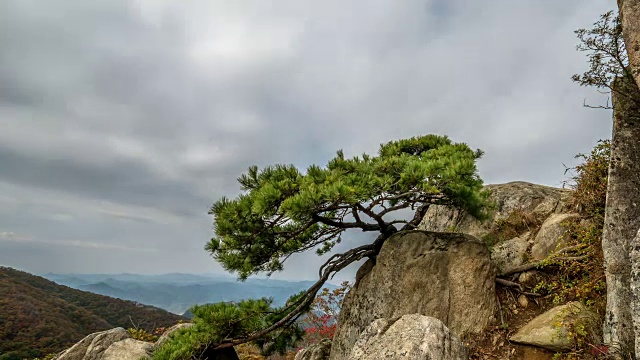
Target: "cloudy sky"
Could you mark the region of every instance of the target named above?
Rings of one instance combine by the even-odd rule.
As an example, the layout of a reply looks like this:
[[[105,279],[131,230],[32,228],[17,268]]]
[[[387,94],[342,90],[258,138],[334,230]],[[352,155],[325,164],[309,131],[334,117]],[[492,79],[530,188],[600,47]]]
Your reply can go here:
[[[561,187],[565,165],[573,164],[573,154],[589,151],[598,139],[610,137],[611,113],[583,108],[583,101],[604,102],[607,97],[573,84],[569,76],[586,68],[584,55],[575,51],[574,29],[588,27],[615,4],[609,0],[497,0],[311,1],[307,0],[253,1],[60,0],[56,1],[5,0],[0,2],[0,264],[35,272],[131,272],[144,273],[183,272],[206,273],[222,271],[202,248],[212,234],[208,208],[219,196],[238,194],[237,176],[252,164],[292,163],[302,167],[315,163],[323,164],[341,147],[349,155],[376,151],[381,142],[428,133],[444,134],[487,152],[479,167],[485,183],[521,180]],[[314,278],[320,259],[308,254],[291,260],[280,279]]]

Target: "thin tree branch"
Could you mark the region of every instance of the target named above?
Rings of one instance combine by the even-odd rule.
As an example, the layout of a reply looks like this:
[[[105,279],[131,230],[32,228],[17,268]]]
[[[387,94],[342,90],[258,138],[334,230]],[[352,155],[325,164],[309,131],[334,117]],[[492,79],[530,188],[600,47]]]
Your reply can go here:
[[[375,213],[371,210],[366,208],[360,204],[356,204],[357,208],[368,216],[375,220],[378,224],[378,226],[379,226],[377,230],[384,232],[388,225],[382,218],[382,217]]]
[[[609,99],[607,99],[606,104],[607,105],[595,105],[597,106],[592,105],[588,105],[586,102],[586,97],[583,101],[583,107],[594,109],[604,109],[611,110],[614,108],[610,105],[609,104]]]

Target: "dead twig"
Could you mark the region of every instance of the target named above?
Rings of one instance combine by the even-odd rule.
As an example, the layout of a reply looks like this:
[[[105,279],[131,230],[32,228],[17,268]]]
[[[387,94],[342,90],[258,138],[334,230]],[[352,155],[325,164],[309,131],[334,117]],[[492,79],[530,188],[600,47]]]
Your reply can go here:
[[[496,278],[496,283],[497,283],[503,286],[516,288],[517,289],[522,292],[522,288],[521,284],[503,279],[499,278]]]
[[[519,293],[525,295],[533,297],[538,297],[542,296],[542,295],[530,292],[524,291],[521,284],[511,281],[499,278],[496,278],[496,283],[511,289],[513,289]]]

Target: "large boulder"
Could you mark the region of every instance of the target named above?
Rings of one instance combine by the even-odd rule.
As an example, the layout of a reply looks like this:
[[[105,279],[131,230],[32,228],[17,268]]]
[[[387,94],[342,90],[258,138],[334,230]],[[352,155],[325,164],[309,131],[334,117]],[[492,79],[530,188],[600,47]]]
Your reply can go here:
[[[323,340],[306,348],[299,351],[296,355],[294,360],[327,360],[329,357],[332,343],[330,339],[323,339]]]
[[[536,346],[559,352],[572,350],[576,340],[569,335],[572,327],[580,326],[581,328],[592,330],[595,323],[595,315],[578,302],[571,302],[564,305],[558,306],[551,309],[536,317],[517,331],[510,339],[511,341],[524,344]]]
[[[468,350],[457,336],[451,333],[444,323],[438,319],[417,314],[409,314],[395,320],[379,319],[374,321],[364,331],[354,346],[348,358],[350,360],[404,359],[409,360],[459,360],[468,359]]]
[[[385,242],[375,261],[370,260],[363,264],[356,276],[356,282],[344,301],[338,322],[338,326],[331,351],[331,360],[346,359],[365,328],[375,320],[380,318],[393,319],[409,314],[421,314],[439,319],[453,332],[461,336],[482,331],[493,319],[495,312],[495,278],[496,270],[491,260],[487,246],[473,237],[463,234],[410,231],[397,233]]]
[[[494,231],[499,227],[501,222],[509,218],[512,214],[517,213],[537,219],[545,219],[553,213],[569,212],[569,202],[571,190],[550,187],[524,182],[511,182],[504,184],[496,184],[488,185],[483,189],[490,192],[489,200],[495,203],[495,207],[491,212],[489,218],[484,221],[479,221],[463,211],[443,205],[434,205],[430,206],[418,228],[422,230],[445,232],[459,232],[469,234],[482,239]]]
[[[55,360],[101,360],[104,352],[113,344],[119,341],[131,338],[130,334],[124,328],[115,328],[110,330],[94,333],[87,336],[67,350],[55,357]]]

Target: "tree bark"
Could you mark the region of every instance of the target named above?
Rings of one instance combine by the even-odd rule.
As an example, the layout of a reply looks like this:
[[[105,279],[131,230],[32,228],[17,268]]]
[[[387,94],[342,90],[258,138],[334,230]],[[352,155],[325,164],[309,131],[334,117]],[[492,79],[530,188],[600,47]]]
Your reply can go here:
[[[640,0],[618,0],[619,14],[622,22],[623,36],[629,60],[629,64],[634,78],[637,85],[640,87]]]
[[[638,232],[640,227],[640,0],[618,0],[619,14],[621,20],[623,37],[629,61],[629,69],[633,79],[626,77],[617,79],[613,86],[612,99],[614,108],[611,162],[609,170],[609,178],[602,243],[607,281],[607,308],[604,326],[604,342],[619,347],[624,351],[640,355],[640,236]]]
[[[611,157],[602,243],[607,284],[607,308],[604,326],[604,342],[630,353],[636,351],[640,355],[640,347],[636,350],[640,342],[640,331],[640,312],[633,310],[640,310],[640,286],[640,245],[633,242],[640,225],[640,124],[639,120],[640,108],[634,99],[640,99],[640,92],[636,83],[627,77],[619,77],[613,84],[612,100],[614,109]]]

